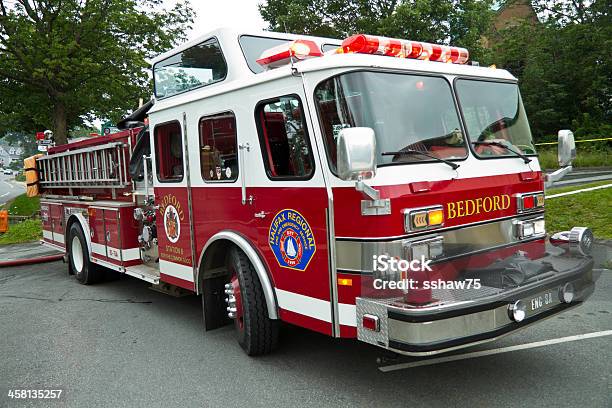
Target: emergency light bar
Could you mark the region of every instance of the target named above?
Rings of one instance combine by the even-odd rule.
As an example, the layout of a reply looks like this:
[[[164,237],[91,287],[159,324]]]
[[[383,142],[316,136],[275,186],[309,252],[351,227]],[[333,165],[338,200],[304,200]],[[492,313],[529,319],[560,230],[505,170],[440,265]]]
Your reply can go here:
[[[272,68],[287,64],[293,57],[300,60],[312,57],[319,57],[323,55],[319,47],[315,42],[308,40],[294,40],[289,42],[279,45],[264,51],[256,62],[261,65],[270,68]]]
[[[363,34],[358,34],[347,38],[343,41],[340,52],[343,53],[356,53],[380,55],[414,59],[460,64],[465,64],[469,58],[469,53],[467,49],[458,47],[434,44],[429,43],[382,37]]]
[[[361,34],[357,34],[345,39],[335,53],[355,53],[379,55],[459,64],[465,64],[469,58],[469,51],[464,48],[413,41]],[[261,65],[268,68],[275,68],[287,64],[294,58],[301,60],[312,57],[322,57],[323,53],[317,44],[310,40],[298,39],[284,43],[264,51],[256,62]]]

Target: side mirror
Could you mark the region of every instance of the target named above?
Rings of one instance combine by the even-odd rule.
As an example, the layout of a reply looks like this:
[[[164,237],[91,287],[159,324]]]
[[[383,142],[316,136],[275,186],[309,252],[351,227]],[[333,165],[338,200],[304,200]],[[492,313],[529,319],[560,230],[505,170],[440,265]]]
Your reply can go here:
[[[576,152],[575,141],[573,133],[569,130],[560,130],[558,133],[558,162],[560,167],[565,167],[571,165],[572,161],[576,156]]]
[[[338,176],[343,180],[361,180],[374,177],[376,170],[376,142],[374,130],[366,127],[354,127],[342,129],[337,138],[337,166]]]

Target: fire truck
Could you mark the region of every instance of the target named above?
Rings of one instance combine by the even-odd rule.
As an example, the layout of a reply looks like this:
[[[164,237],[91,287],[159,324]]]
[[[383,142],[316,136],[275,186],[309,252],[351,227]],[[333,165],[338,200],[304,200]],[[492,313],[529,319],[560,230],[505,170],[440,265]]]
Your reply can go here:
[[[69,272],[80,284],[93,284],[114,273],[130,275],[169,292],[183,291],[201,296],[206,331],[233,323],[239,343],[248,355],[267,354],[277,346],[281,321],[337,338],[352,338],[405,355],[430,355],[491,341],[582,303],[593,292],[592,232],[583,226],[548,236],[545,227],[545,185],[570,171],[576,148],[571,131],[559,131],[559,170],[551,174],[542,173],[515,77],[505,70],[478,65],[464,48],[360,34],[341,40],[267,32],[244,33],[221,28],[166,53],[153,60],[154,97],[118,124],[119,132],[52,147],[36,161],[44,243],[65,252]]]

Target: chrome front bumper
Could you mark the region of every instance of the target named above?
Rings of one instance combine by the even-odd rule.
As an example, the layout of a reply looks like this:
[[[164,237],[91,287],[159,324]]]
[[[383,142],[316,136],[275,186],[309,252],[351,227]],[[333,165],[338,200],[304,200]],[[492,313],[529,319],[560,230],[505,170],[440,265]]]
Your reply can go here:
[[[532,283],[508,290],[483,287],[478,297],[468,291],[433,290],[432,298],[441,300],[432,307],[410,307],[397,298],[391,299],[356,298],[357,325],[357,336],[359,340],[406,355],[428,355],[441,353],[494,340],[572,307],[578,305],[591,295],[594,289],[594,280],[592,274],[593,262],[592,258],[571,258],[555,256],[547,256],[541,261],[552,263],[558,272],[554,275]],[[509,312],[509,306],[518,300],[528,303],[542,295],[555,294],[547,304],[532,311],[528,308],[526,318],[520,322],[514,321]],[[571,303],[566,303],[557,295],[567,283],[571,283],[575,290],[575,295]],[[363,315],[378,317],[378,330],[363,328]]]

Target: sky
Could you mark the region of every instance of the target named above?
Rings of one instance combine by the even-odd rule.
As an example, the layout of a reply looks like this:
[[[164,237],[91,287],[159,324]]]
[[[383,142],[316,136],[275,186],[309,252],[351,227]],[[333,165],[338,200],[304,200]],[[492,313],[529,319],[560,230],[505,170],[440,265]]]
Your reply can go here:
[[[192,39],[214,29],[221,27],[231,27],[243,29],[264,29],[268,25],[262,19],[257,7],[264,0],[190,0],[192,7],[196,13],[192,30],[188,35],[188,39]],[[176,2],[176,0],[171,0],[170,3]]]

